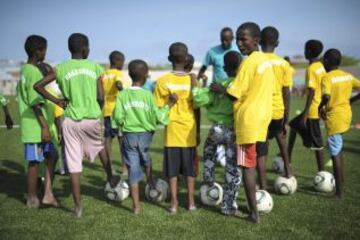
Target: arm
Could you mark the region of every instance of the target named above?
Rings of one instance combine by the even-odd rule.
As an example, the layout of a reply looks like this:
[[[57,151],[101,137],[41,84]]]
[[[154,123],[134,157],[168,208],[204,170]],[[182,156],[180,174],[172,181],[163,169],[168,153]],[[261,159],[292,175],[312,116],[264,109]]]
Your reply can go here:
[[[200,108],[196,108],[198,109],[194,109],[194,112],[197,130],[196,135],[196,143],[198,147],[201,141],[200,131],[201,129],[200,130],[201,124],[201,112]]]
[[[300,121],[302,124],[304,128],[306,126],[306,122],[310,106],[314,96],[315,92],[315,90],[311,88],[308,88],[308,93],[306,102],[303,112],[301,114],[301,119]]]
[[[51,71],[50,73],[40,80],[34,84],[34,90],[37,92],[46,99],[50,100],[50,101],[64,109],[66,108],[67,102],[63,99],[59,99],[54,96],[45,89],[45,86],[50,83],[56,79],[56,76],[54,71]]]
[[[120,91],[124,90],[123,89],[123,84],[119,81],[117,81],[116,84],[117,89]]]
[[[350,104],[352,104],[357,101],[360,100],[360,93],[358,93],[358,94],[350,98]]]
[[[287,124],[289,118],[290,104],[290,88],[288,87],[283,87],[282,90],[282,94],[284,106],[284,119],[283,123],[284,125]]]
[[[100,76],[97,80],[97,101],[101,109],[103,108],[104,102],[103,90],[102,83],[102,76]]]
[[[208,79],[206,75],[205,74],[206,69],[207,71],[207,66],[203,65],[200,69],[197,77],[198,81],[199,79],[203,79],[203,86],[206,86],[207,85],[207,81]]]
[[[32,108],[38,121],[41,128],[41,136],[42,142],[51,142],[51,137],[47,122],[46,121],[43,115],[41,108],[41,104],[37,104],[33,106],[32,107]]]
[[[328,102],[330,99],[330,95],[326,94],[323,94],[322,99],[320,103],[318,108],[319,114],[322,119],[326,119],[326,111],[325,107]]]

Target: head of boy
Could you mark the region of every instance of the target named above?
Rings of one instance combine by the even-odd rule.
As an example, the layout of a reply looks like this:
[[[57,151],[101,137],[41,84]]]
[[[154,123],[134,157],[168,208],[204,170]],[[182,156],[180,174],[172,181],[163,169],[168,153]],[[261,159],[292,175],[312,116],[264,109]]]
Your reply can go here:
[[[39,63],[40,62],[44,61],[46,53],[47,45],[47,41],[44,37],[37,35],[31,35],[26,39],[24,48],[28,56],[28,58],[36,59]]]
[[[138,60],[138,59],[130,62],[128,66],[129,74],[133,82],[133,85],[139,86],[143,86],[148,76],[148,66],[146,62],[142,60]]]
[[[234,38],[232,29],[228,27],[226,27],[222,29],[220,33],[221,47],[225,50],[229,49],[231,46],[232,42]]]
[[[325,52],[323,59],[324,66],[327,72],[338,68],[340,66],[342,58],[341,52],[337,49],[330,49]]]
[[[261,32],[260,39],[260,44],[262,48],[262,49],[270,47],[270,48],[274,48],[278,46],[279,42],[279,34],[278,30],[275,27],[269,26],[267,27],[265,27]]]
[[[176,42],[172,44],[171,44],[169,48],[169,55],[168,60],[173,64],[181,64],[185,65],[188,53],[188,49],[186,45],[186,44],[180,42]]]
[[[111,68],[115,68],[121,70],[122,70],[124,65],[125,59],[125,58],[124,54],[118,51],[114,51],[110,53],[109,58],[110,63],[111,67]]]
[[[242,59],[241,55],[238,52],[234,51],[228,51],[224,56],[224,70],[230,78],[231,77],[235,77],[236,75],[237,70],[239,67],[241,63]]]
[[[319,56],[323,50],[323,46],[322,42],[318,40],[312,40],[314,39],[307,41],[305,44],[305,48],[304,55],[305,53],[305,58],[309,60],[309,59],[313,59],[319,57]]]
[[[68,39],[68,48],[72,55],[76,55],[81,57],[82,59],[86,59],[88,56],[90,51],[89,46],[89,41],[87,36],[81,33],[72,33]]]
[[[186,59],[186,63],[184,68],[186,72],[191,72],[193,68],[194,62],[194,57],[190,54],[188,54]]]
[[[250,55],[253,51],[257,51],[258,50],[258,46],[260,39],[261,31],[260,33],[260,28],[256,23],[250,22],[246,22],[239,26],[236,33],[236,42],[239,49],[243,55]]]

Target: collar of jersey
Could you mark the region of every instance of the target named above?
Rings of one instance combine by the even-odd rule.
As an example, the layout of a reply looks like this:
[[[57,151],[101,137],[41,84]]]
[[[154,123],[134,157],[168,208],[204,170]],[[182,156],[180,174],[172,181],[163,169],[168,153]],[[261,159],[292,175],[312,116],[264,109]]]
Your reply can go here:
[[[176,75],[182,75],[180,76],[188,75],[188,73],[184,71],[177,71],[173,70],[170,72]]]
[[[143,89],[141,87],[137,86],[130,86],[129,89],[134,90],[138,90]]]

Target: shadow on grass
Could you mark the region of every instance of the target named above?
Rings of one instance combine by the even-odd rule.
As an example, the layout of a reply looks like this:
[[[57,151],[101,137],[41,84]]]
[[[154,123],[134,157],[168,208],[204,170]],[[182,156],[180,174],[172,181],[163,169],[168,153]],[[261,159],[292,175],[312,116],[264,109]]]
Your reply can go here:
[[[25,203],[24,192],[25,194],[25,187],[26,179],[24,175],[16,172],[10,172],[6,170],[0,170],[0,192],[6,194],[7,196],[8,197],[20,202],[23,204]]]

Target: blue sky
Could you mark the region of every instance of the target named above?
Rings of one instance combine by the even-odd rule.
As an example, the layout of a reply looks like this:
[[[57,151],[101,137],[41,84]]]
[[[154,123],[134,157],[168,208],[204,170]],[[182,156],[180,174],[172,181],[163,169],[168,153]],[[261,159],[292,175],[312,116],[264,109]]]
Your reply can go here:
[[[260,0],[245,1],[239,0],[221,0],[216,1],[194,0],[175,1],[171,0],[121,0],[98,1],[72,0],[55,1],[47,0],[0,0],[0,29],[1,33],[0,58],[7,58],[21,60],[26,58],[23,48],[24,41],[29,34],[39,34],[45,36],[48,40],[48,50],[47,59],[51,61],[61,61],[68,58],[67,41],[69,34],[76,32],[82,32],[88,35],[90,39],[90,58],[96,60],[106,60],[109,53],[115,49],[123,51],[128,59],[141,58],[153,63],[166,63],[168,46],[175,41],[182,41],[186,43],[198,62],[202,60],[207,49],[219,43],[219,32],[222,27],[229,26],[236,30],[239,25],[246,21],[255,21],[262,27],[272,25],[278,28],[280,32],[280,45],[277,51],[283,55],[302,54],[304,42],[310,38],[317,38],[324,42],[325,48],[336,47],[348,55],[360,57],[360,32],[356,23],[360,21],[360,0],[304,0],[300,1]]]

